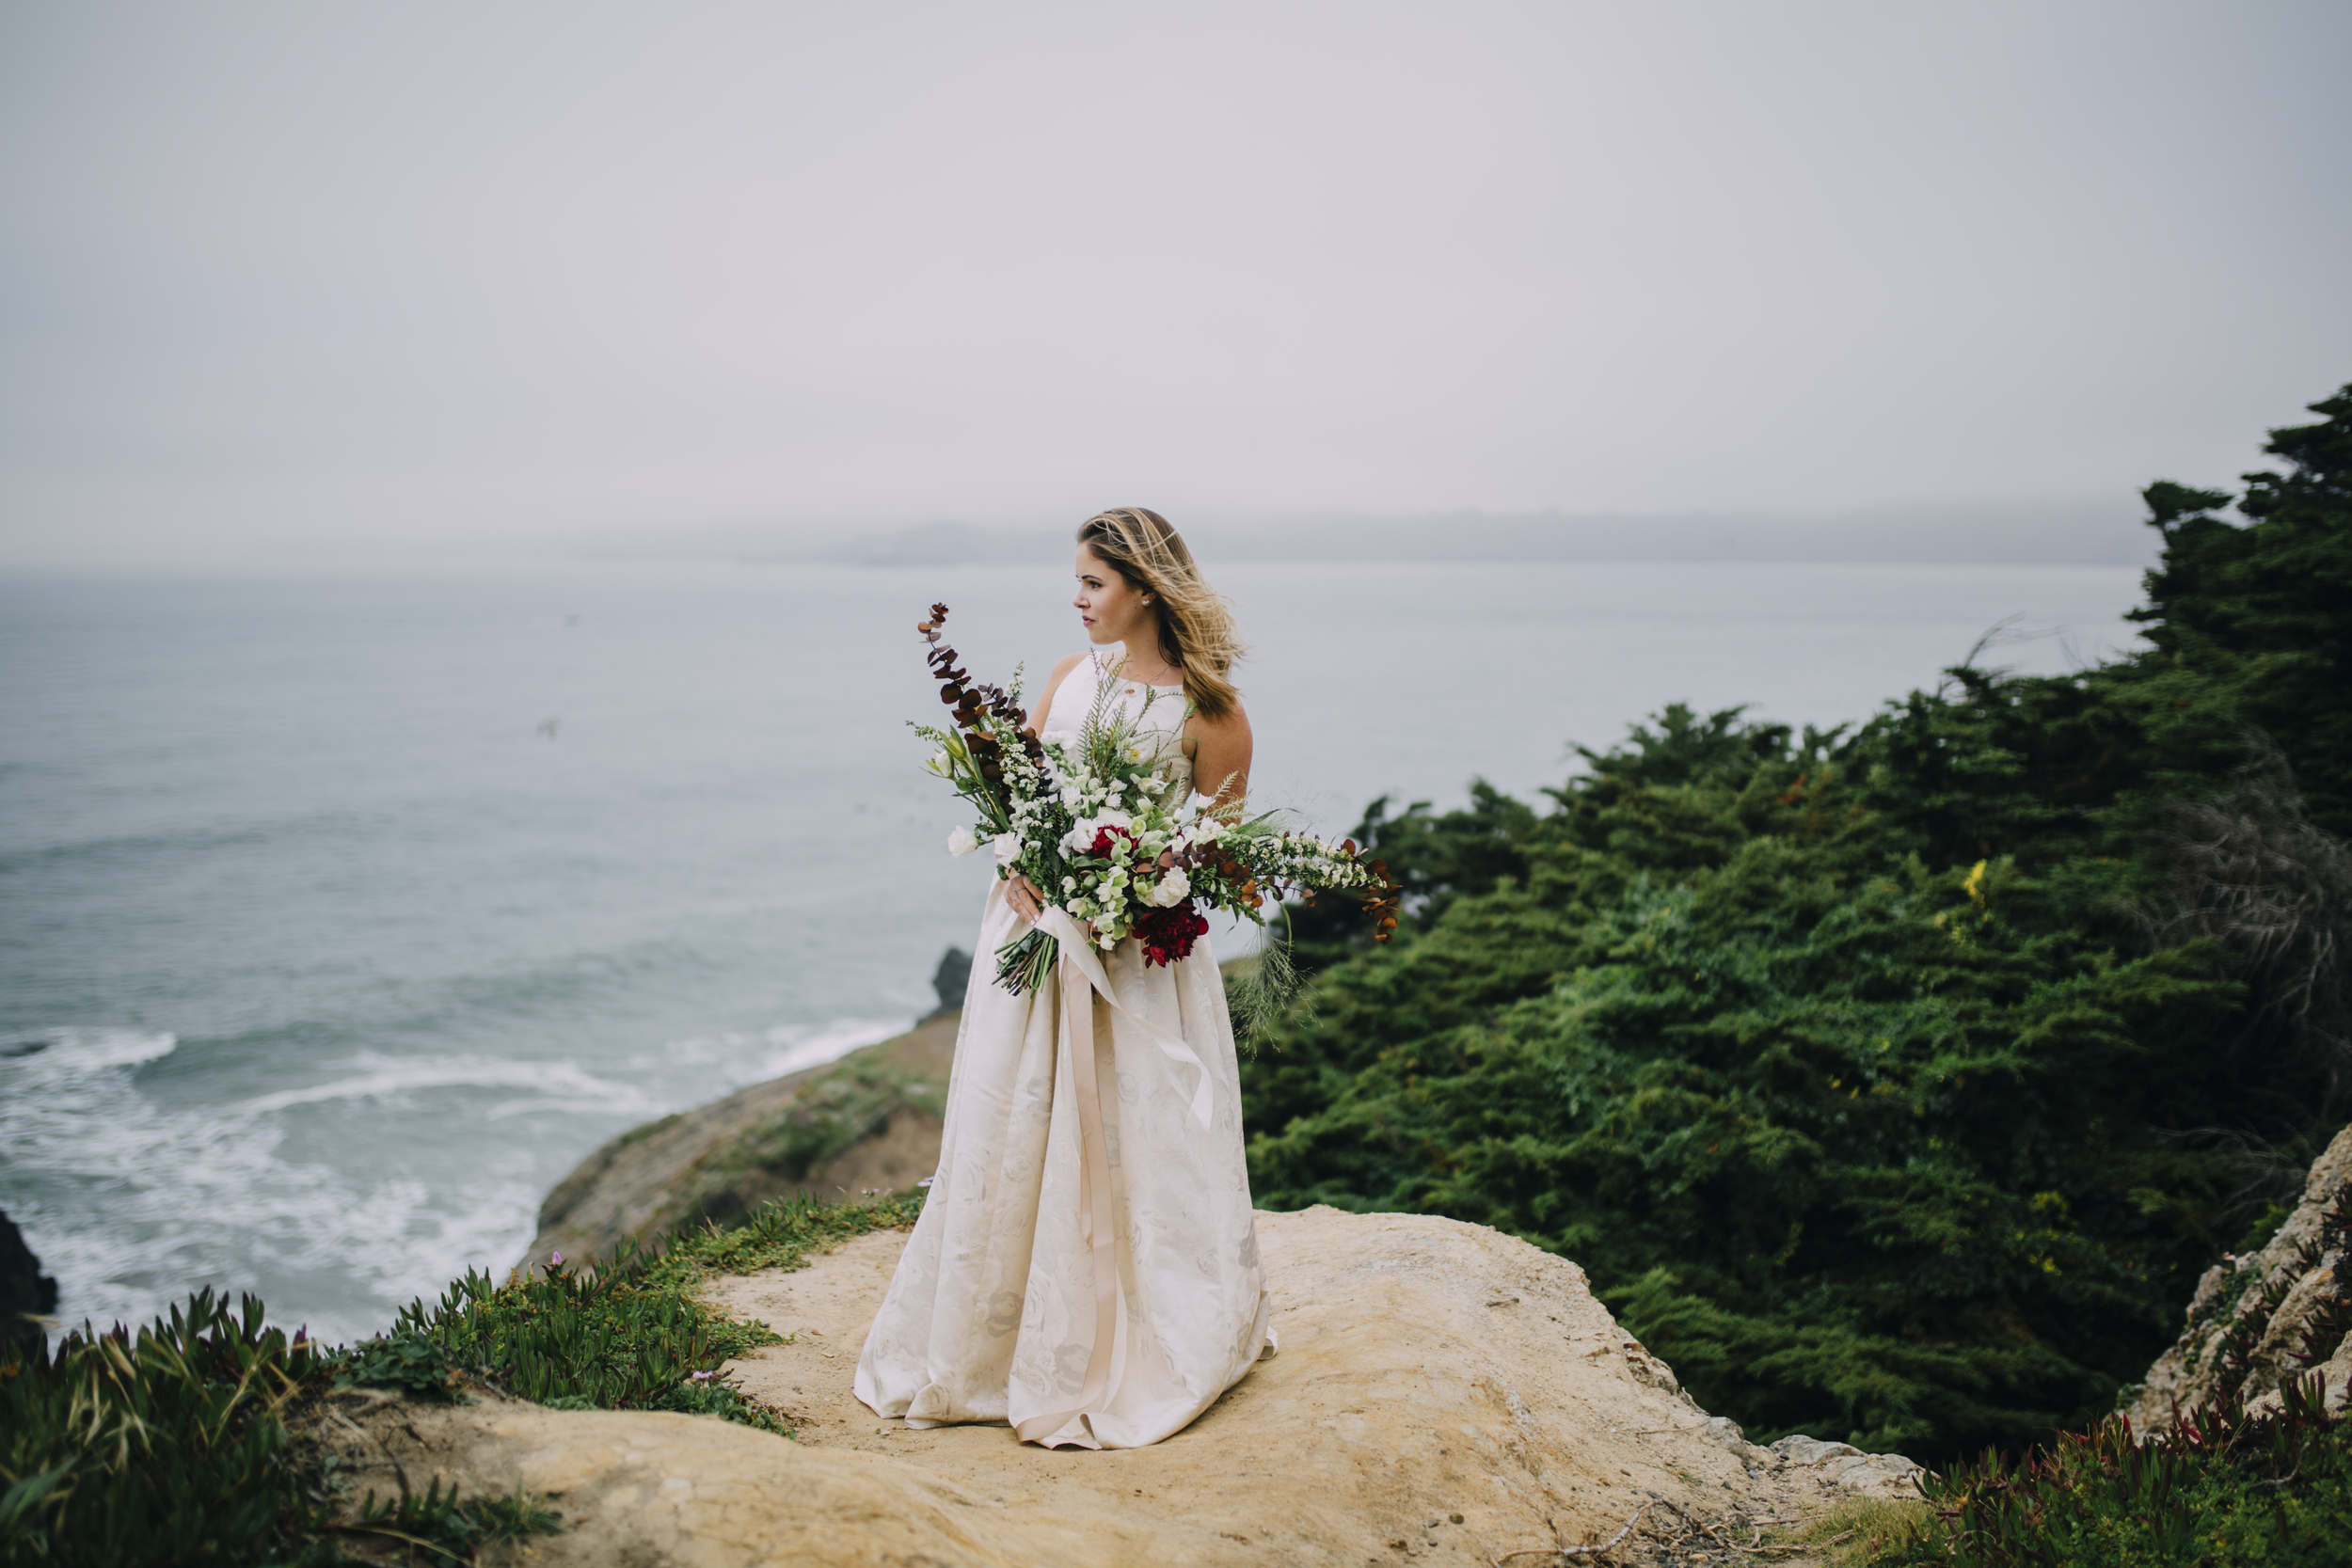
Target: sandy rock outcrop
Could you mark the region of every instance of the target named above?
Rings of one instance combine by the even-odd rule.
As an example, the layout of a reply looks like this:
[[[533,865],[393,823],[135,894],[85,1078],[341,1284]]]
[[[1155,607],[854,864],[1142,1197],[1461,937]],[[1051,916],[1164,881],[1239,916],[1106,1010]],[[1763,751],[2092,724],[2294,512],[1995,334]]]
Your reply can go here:
[[[1901,1454],[1867,1452],[1847,1444],[1821,1440],[1804,1435],[1792,1435],[1773,1443],[1769,1450],[1776,1462],[1801,1473],[1809,1472],[1846,1490],[1871,1496],[1909,1497],[1918,1496],[1915,1478],[1924,1473],[1924,1467]]]
[[[2159,1429],[2224,1395],[2234,1395],[2257,1409],[2276,1406],[2280,1384],[2324,1372],[2329,1407],[2344,1408],[2352,1382],[2352,1128],[2345,1128],[2312,1165],[2302,1198],[2291,1216],[2261,1252],[2218,1263],[2202,1276],[2189,1306],[2187,1325],[2178,1342],[2153,1364],[2128,1413],[2138,1430]]]
[[[552,1250],[579,1261],[608,1253],[626,1239],[654,1240],[706,1218],[724,1224],[763,1203],[803,1192],[832,1200],[911,1187],[937,1168],[946,1091],[961,1014],[942,1011],[903,1035],[813,1069],[748,1086],[723,1100],[639,1127],[600,1146],[550,1191],[540,1210],[536,1235],[519,1264],[544,1262]]]
[[[790,1415],[797,1441],[695,1417],[554,1412],[499,1401],[454,1408],[348,1397],[319,1433],[341,1449],[356,1487],[423,1489],[435,1478],[506,1492],[518,1484],[551,1497],[569,1528],[533,1543],[537,1563],[822,1564],[1359,1564],[1415,1560],[1467,1564],[1604,1541],[1633,1524],[1615,1560],[1745,1560],[1731,1550],[1855,1493],[1911,1497],[1906,1463],[1827,1444],[1766,1451],[1695,1405],[1665,1366],[1618,1327],[1574,1264],[1486,1227],[1428,1216],[1357,1215],[1318,1209],[1258,1217],[1282,1346],[1184,1433],[1152,1449],[1106,1453],[1025,1447],[1004,1426],[914,1430],[867,1412],[850,1392],[856,1356],[906,1237],[888,1231],[859,1238],[805,1268],[714,1281],[710,1299],[790,1337],[733,1365],[744,1389]]]

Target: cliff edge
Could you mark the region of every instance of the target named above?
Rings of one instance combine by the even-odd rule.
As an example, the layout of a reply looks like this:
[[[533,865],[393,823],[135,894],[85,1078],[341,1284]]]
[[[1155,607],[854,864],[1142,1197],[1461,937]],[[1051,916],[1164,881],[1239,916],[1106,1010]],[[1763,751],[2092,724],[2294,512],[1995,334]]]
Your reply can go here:
[[[599,1147],[550,1191],[539,1211],[536,1235],[519,1263],[544,1262],[553,1250],[583,1262],[632,1239],[652,1244],[677,1227],[709,1220],[723,1225],[765,1202],[803,1193],[830,1200],[912,1187],[937,1167],[946,1092],[961,1014],[941,1011],[903,1035],[818,1067],[746,1087],[720,1101],[633,1129]]]
[[[537,1564],[882,1565],[1331,1564],[1422,1560],[1472,1566],[1520,1553],[1533,1560],[1619,1540],[1617,1561],[1753,1562],[1764,1531],[1810,1518],[1854,1495],[1916,1498],[1910,1461],[1798,1437],[1763,1449],[1690,1399],[1670,1370],[1618,1326],[1574,1263],[1487,1227],[1438,1217],[1314,1210],[1257,1217],[1281,1345],[1187,1429],[1156,1447],[1124,1451],[1048,1450],[1020,1444],[1003,1425],[914,1430],[868,1412],[850,1392],[855,1359],[907,1235],[878,1230],[801,1269],[712,1278],[705,1299],[788,1337],[729,1366],[743,1386],[797,1427],[794,1440],[697,1416],[542,1409],[485,1394],[478,1403],[432,1405],[351,1391],[318,1426],[354,1492],[443,1485],[506,1496],[518,1484],[551,1500],[565,1528],[529,1544]]]
[[[2217,1263],[2200,1279],[2181,1338],[2154,1363],[2127,1412],[2135,1428],[2144,1432],[2170,1428],[2177,1418],[2223,1399],[2240,1399],[2255,1409],[2277,1407],[2281,1384],[2324,1372],[2328,1408],[2343,1409],[2352,1384],[2352,1127],[2345,1128],[2312,1164],[2297,1208],[2261,1251]]]

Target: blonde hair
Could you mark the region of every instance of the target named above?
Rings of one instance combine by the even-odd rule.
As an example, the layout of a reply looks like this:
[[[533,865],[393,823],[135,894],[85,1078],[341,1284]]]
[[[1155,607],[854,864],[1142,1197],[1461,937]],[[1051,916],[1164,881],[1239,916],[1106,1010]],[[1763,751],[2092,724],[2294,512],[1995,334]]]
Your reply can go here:
[[[1159,616],[1161,656],[1181,673],[1185,691],[1204,718],[1219,720],[1237,710],[1240,694],[1229,676],[1232,666],[1247,653],[1228,602],[1206,583],[1181,535],[1164,517],[1145,508],[1126,507],[1107,510],[1089,519],[1077,530],[1076,541],[1099,556],[1131,586],[1152,596]]]

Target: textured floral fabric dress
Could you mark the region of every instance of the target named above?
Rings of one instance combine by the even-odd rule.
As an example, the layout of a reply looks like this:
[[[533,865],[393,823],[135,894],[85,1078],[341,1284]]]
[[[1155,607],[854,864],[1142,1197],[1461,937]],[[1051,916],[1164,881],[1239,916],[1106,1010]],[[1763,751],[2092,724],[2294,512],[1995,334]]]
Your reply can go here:
[[[1032,993],[1015,997],[993,982],[993,952],[1022,928],[997,882],[986,905],[948,1089],[940,1167],[858,1364],[854,1391],[868,1407],[915,1425],[1009,1421],[1024,1439],[1057,1446],[1137,1448],[1170,1436],[1206,1409],[1270,1347],[1268,1307],[1245,1166],[1234,1047],[1217,964],[1205,937],[1176,964],[1149,967],[1133,937],[1098,955],[1110,1000],[1085,988],[1091,1005],[1091,1069],[1076,1060],[1063,1001],[1067,963]],[[1108,677],[1098,657],[1073,668],[1056,696],[1042,734],[1073,736]],[[1164,688],[1147,706],[1144,687],[1123,685],[1108,695],[1171,736],[1183,725],[1181,691]],[[1082,1109],[1107,1156],[1107,1204],[1094,1193],[1081,1137]],[[1189,766],[1171,744],[1166,768],[1189,788]],[[1097,1259],[1111,1261],[1112,1288],[1098,1290]],[[1081,1085],[1092,1079],[1091,1105],[1080,1106]],[[1170,1051],[1176,1037],[1199,1068]],[[1092,1220],[1107,1214],[1106,1246]]]

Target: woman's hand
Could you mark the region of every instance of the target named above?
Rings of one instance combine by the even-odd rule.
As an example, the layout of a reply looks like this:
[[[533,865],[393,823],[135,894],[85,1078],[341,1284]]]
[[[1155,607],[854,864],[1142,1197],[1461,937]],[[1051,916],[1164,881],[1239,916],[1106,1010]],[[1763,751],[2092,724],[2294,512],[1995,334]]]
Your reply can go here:
[[[1041,914],[1045,902],[1041,892],[1025,874],[1015,871],[1008,879],[1007,900],[1019,917],[1033,927]]]

